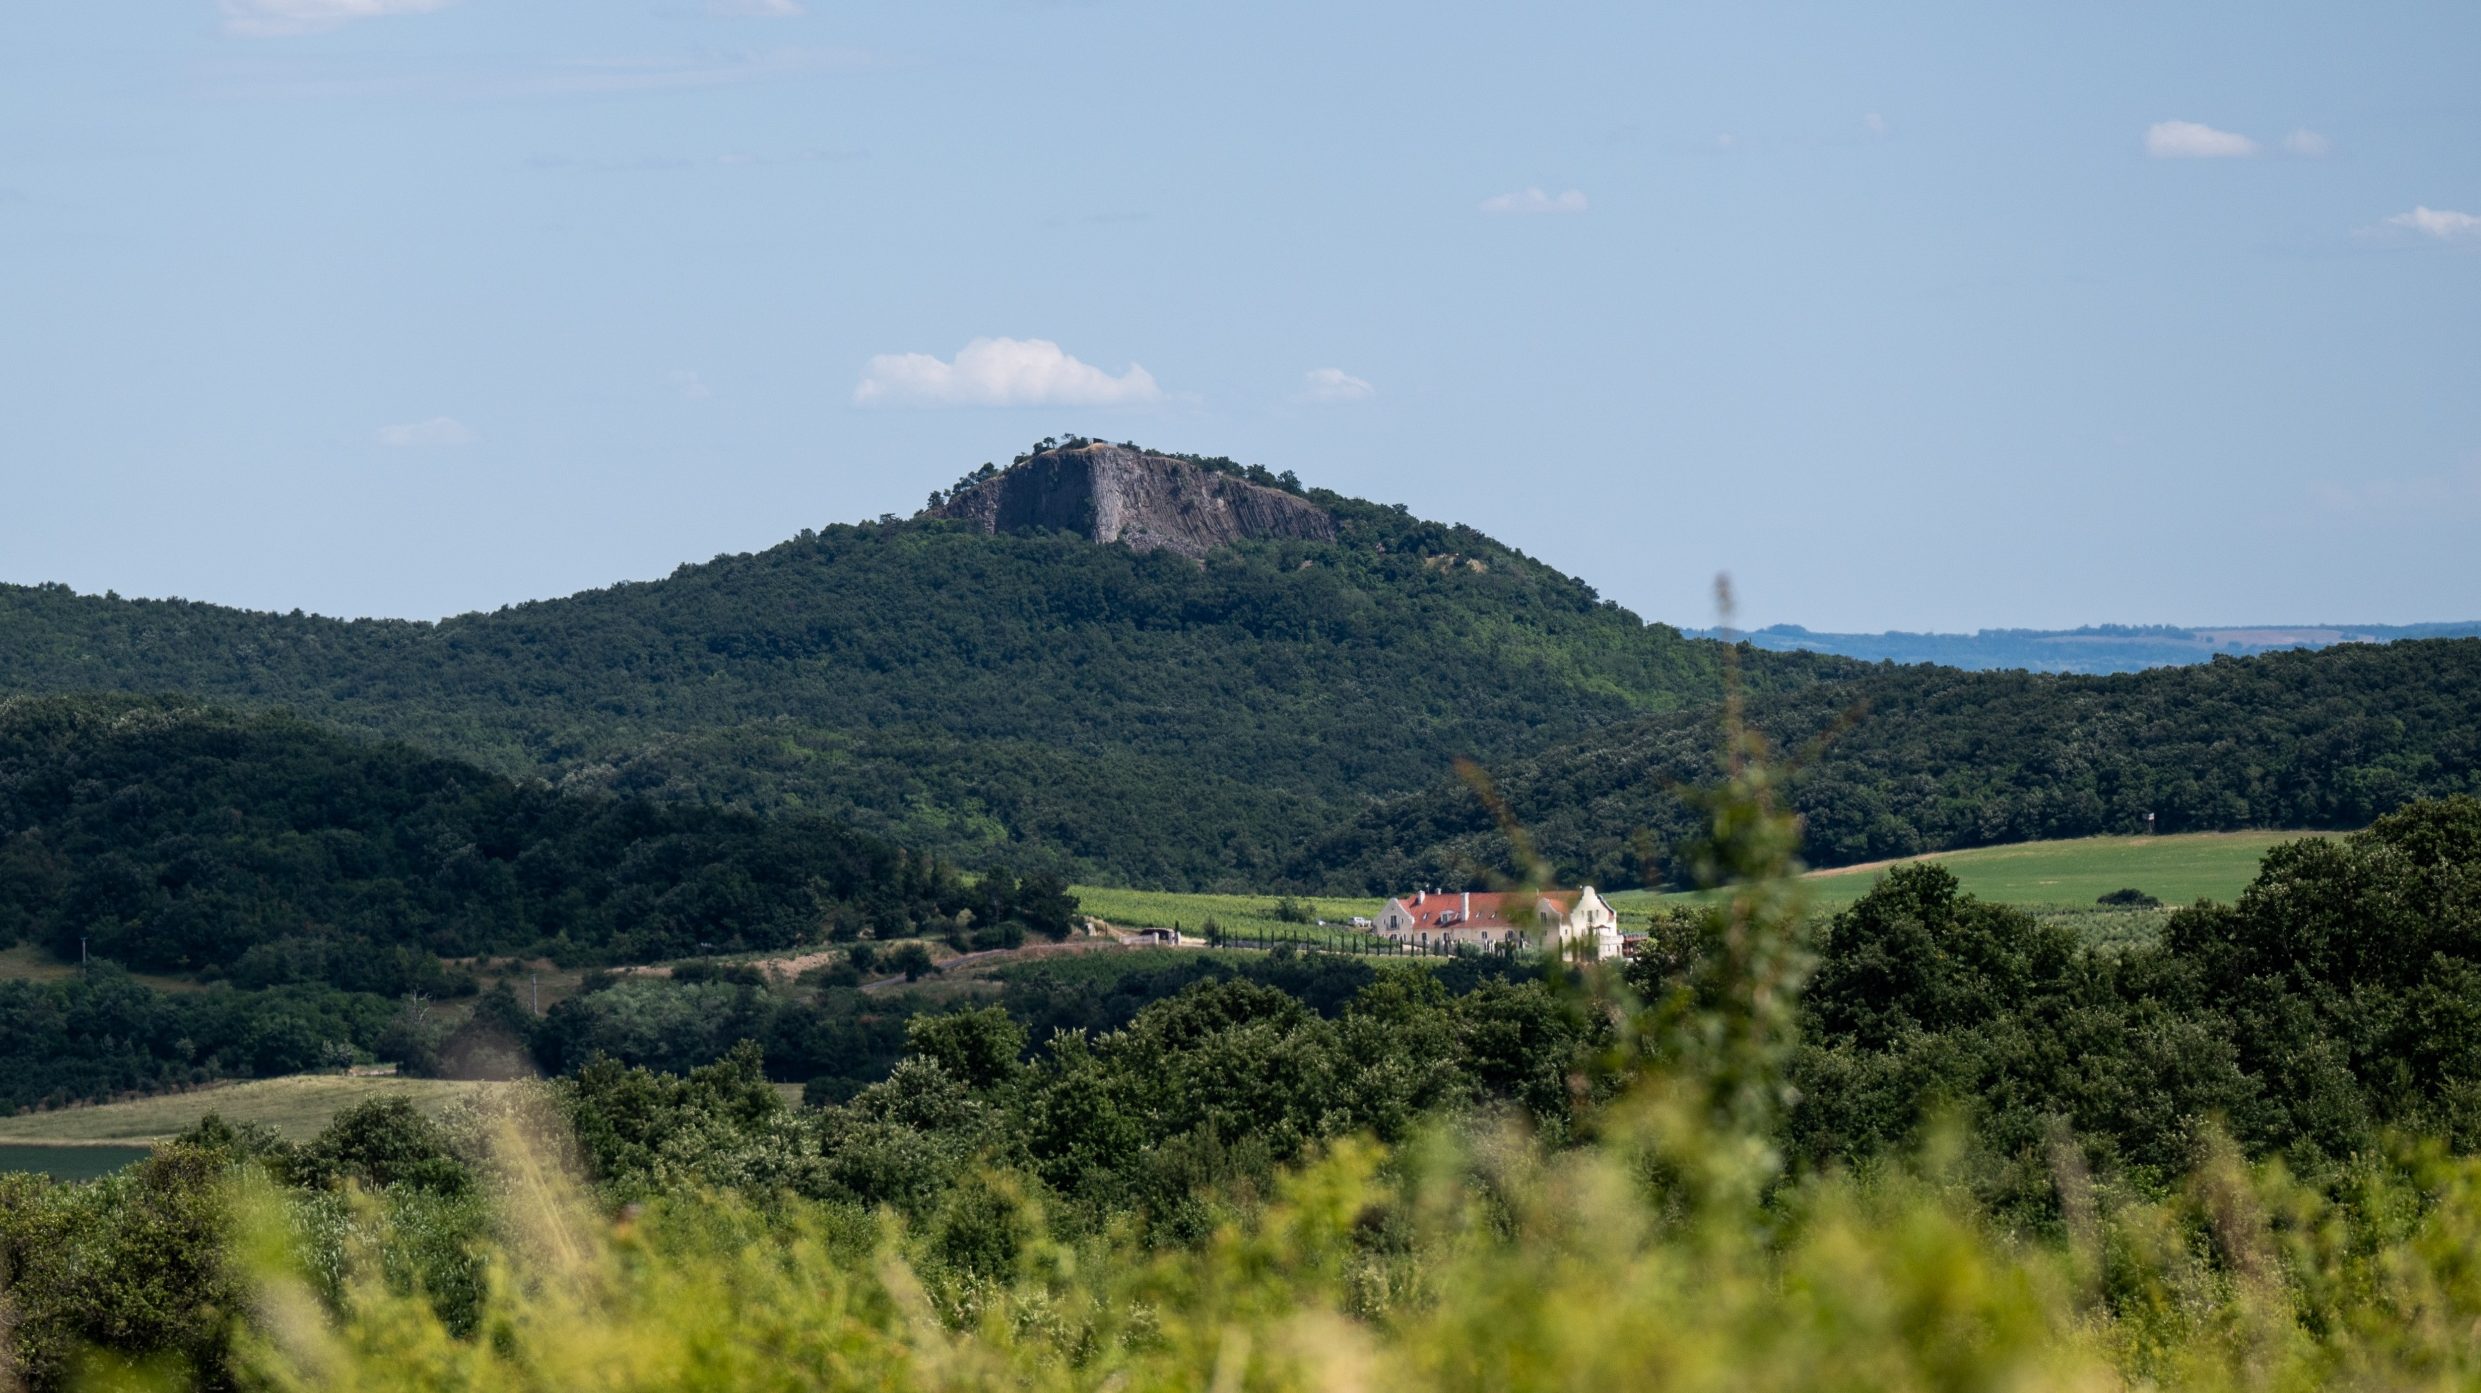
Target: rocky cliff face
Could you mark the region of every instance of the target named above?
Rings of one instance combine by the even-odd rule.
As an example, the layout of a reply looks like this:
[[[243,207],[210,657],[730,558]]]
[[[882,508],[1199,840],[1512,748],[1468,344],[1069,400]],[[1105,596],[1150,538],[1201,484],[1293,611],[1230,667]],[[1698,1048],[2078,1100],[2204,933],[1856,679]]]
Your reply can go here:
[[[1097,443],[1041,453],[951,497],[932,515],[969,520],[988,532],[1052,529],[1073,530],[1100,544],[1122,543],[1137,551],[1168,550],[1197,559],[1214,547],[1252,538],[1335,539],[1333,517],[1307,500],[1178,459]]]

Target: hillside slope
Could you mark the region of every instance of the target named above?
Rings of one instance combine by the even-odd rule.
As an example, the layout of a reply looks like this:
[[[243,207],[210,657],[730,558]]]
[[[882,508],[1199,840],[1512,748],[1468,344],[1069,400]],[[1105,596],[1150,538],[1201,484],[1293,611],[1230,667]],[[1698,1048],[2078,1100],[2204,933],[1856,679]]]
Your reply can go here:
[[[2415,798],[2481,790],[2481,639],[2348,646],[2093,678],[1887,666],[1826,671],[1811,685],[1753,701],[1751,720],[1800,765],[1787,796],[1804,821],[1806,859],[1824,867],[1961,847],[2142,831],[2150,811],[2160,832],[2278,828],[2355,829]],[[1492,768],[1499,793],[1561,877],[1622,886],[1678,879],[1662,855],[1694,828],[1694,809],[1678,792],[1716,777],[1718,737],[1710,712],[1679,712],[1619,723],[1537,757]],[[1508,843],[1477,799],[1447,783],[1386,801],[1317,840],[1293,868],[1295,880],[1351,890],[1474,884],[1510,868]]]
[[[0,701],[0,948],[27,939],[74,963],[83,951],[134,970],[211,975],[248,988],[304,982],[385,994],[452,988],[439,957],[549,953],[574,962],[632,961],[719,949],[777,948],[831,934],[903,934],[971,908],[976,924],[1023,920],[1044,888],[1027,877],[1028,903],[992,904],[997,876],[969,889],[953,871],[813,814],[767,818],[722,809],[559,792],[393,744],[360,740],[282,716],[246,716],[160,701],[104,697]],[[1064,932],[1067,910],[1059,908],[1043,927]]]

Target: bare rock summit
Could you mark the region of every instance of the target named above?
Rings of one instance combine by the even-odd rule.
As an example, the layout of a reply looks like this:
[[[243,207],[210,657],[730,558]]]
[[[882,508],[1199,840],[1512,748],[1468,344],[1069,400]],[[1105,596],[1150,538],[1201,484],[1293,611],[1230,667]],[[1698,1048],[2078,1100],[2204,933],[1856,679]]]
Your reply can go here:
[[[1337,532],[1330,513],[1305,499],[1178,458],[1097,442],[1041,452],[951,495],[930,515],[967,520],[990,533],[1048,529],[1074,531],[1099,544],[1121,543],[1137,551],[1167,550],[1195,559],[1220,546],[1248,539],[1334,540]]]

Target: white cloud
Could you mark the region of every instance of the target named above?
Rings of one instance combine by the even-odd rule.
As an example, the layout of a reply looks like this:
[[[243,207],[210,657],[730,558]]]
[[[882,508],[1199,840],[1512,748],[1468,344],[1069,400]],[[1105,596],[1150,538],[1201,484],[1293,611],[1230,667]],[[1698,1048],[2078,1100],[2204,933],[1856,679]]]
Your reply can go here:
[[[1582,214],[1589,208],[1586,196],[1580,191],[1571,189],[1555,196],[1549,194],[1539,187],[1529,187],[1521,191],[1502,194],[1483,200],[1479,205],[1480,211],[1491,214]]]
[[[2481,216],[2464,212],[2417,206],[2412,211],[2391,216],[2384,221],[2387,226],[2419,233],[2441,241],[2481,237]]]
[[[2332,152],[2333,144],[2329,138],[2317,132],[2301,128],[2293,131],[2283,139],[2282,145],[2285,151],[2293,155],[2308,158],[2320,158]]]
[[[970,406],[981,407],[1042,406],[1125,406],[1158,402],[1164,395],[1151,375],[1135,363],[1117,377],[1066,354],[1057,343],[1041,339],[976,338],[962,348],[952,362],[919,353],[873,355],[852,395],[856,405]]]
[[[2154,124],[2145,132],[2144,145],[2147,153],[2154,158],[2232,158],[2254,156],[2259,150],[2258,143],[2245,135],[2219,130],[2199,123],[2173,120]]]
[[[227,33],[256,37],[286,36],[327,30],[357,19],[436,11],[450,5],[454,0],[219,0]]]
[[[671,385],[682,399],[692,401],[703,401],[711,399],[714,395],[710,387],[704,382],[700,373],[692,369],[672,372],[669,377]]]
[[[377,444],[392,448],[459,447],[472,443],[478,438],[476,433],[460,422],[450,417],[441,416],[422,421],[384,426],[375,433]]]
[[[1324,404],[1357,402],[1371,399],[1375,394],[1375,388],[1370,382],[1348,374],[1337,368],[1328,367],[1312,370],[1306,374],[1302,396],[1305,401]]]
[[[739,17],[797,17],[806,14],[806,9],[801,0],[708,0],[706,8],[710,14]]]
[[[1871,135],[1884,136],[1888,131],[1888,123],[1881,113],[1873,111],[1865,114],[1862,119],[1863,126]]]

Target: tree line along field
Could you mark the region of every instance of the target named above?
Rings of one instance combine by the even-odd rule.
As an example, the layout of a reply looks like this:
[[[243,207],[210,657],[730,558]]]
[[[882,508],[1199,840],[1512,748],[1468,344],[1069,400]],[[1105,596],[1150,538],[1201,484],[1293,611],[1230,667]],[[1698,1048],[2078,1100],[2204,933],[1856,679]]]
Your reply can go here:
[[[1987,902],[2059,910],[2091,910],[2100,894],[2133,887],[2173,906],[2203,899],[2230,901],[2250,881],[2267,849],[2310,833],[2252,832],[2168,835],[2150,838],[2092,838],[1992,847],[1925,857],[1954,873],[1964,890]],[[307,1137],[345,1106],[375,1098],[404,1097],[430,1112],[477,1085],[439,1080],[304,1074],[251,1081],[133,1101],[0,1118],[0,1145],[146,1144],[177,1134],[210,1109],[232,1120],[264,1123],[289,1138]],[[1199,894],[1078,885],[1074,891],[1083,912],[1123,929],[1173,925],[1201,937],[1209,920],[1229,935],[1261,940],[1311,942],[1349,932],[1349,919],[1374,915],[1380,900],[1308,896],[1291,902],[1309,923],[1277,917],[1284,896]],[[1801,879],[1811,911],[1826,914],[1853,904],[1878,884],[1887,866],[1812,871]],[[2074,915],[2080,938],[2149,937],[2161,915],[2140,910]],[[1712,894],[1623,891],[1609,895],[1627,927],[1640,928],[1658,908],[1711,902]],[[0,955],[0,977],[58,978],[75,970],[22,945]],[[1040,976],[1116,979],[1135,969],[1136,963],[1108,953],[1103,961],[1027,965]],[[551,971],[546,1008],[574,993],[580,972]],[[503,976],[523,996],[526,974]],[[461,1018],[465,1002],[451,1002],[439,1008]]]
[[[341,1044],[362,1059],[402,1059],[401,1001],[306,983],[254,990],[188,975],[135,977],[108,966],[90,983],[54,954],[22,942],[0,958],[0,996],[15,1002],[24,1069],[8,1102],[19,1109],[182,1089],[237,1077],[271,1077],[336,1066]],[[829,1074],[857,1087],[891,1062],[902,1015],[880,1006],[761,993],[744,1002],[727,983],[642,984],[563,1012],[588,975],[579,964],[446,963],[480,995],[445,994],[430,1006],[431,1034],[454,1039],[483,1000],[497,993],[504,1015],[521,1020],[543,1013],[548,1069],[601,1049],[658,1067],[687,1068],[745,1034],[767,1041],[771,1074],[795,1086]],[[2163,912],[2095,907],[2100,893],[2134,888],[2169,904],[2233,897],[2254,871],[2260,853],[2283,833],[2088,840],[1983,849],[1943,857],[1973,892],[1992,902],[2045,907],[2043,915],[2093,946],[2146,942],[2160,931]],[[1200,942],[1213,924],[1229,941],[1347,947],[1362,942],[1348,921],[1375,914],[1377,899],[1179,893],[1081,886],[1077,910],[1121,927],[1179,926]],[[1862,870],[1811,876],[1811,910],[1829,912],[1864,895],[1880,876]],[[1620,892],[1623,927],[1642,932],[1665,902],[1650,893]],[[769,952],[746,949],[681,959],[661,954],[636,960],[725,967],[734,957],[771,959]],[[870,941],[882,963],[905,941],[947,954],[945,938],[907,935]],[[134,1043],[145,1067],[123,1067]],[[1118,961],[1088,970],[1118,977]]]
[[[1955,874],[1965,890],[1986,902],[2051,909],[2092,909],[2101,895],[2134,888],[2170,906],[2206,899],[2229,902],[2252,880],[2267,849],[2320,832],[2250,831],[2083,838],[2021,843],[1908,858],[1940,864]],[[1373,917],[1384,901],[1373,898],[1300,897],[1290,900],[1310,922],[1290,921],[1277,916],[1286,896],[1148,891],[1081,885],[1072,888],[1083,912],[1121,928],[1178,927],[1198,935],[1210,919],[1225,932],[1254,939],[1309,940],[1347,928],[1352,917]],[[1848,906],[1868,893],[1892,862],[1812,871],[1799,879],[1811,908],[1824,913]],[[1605,891],[1627,928],[1641,928],[1657,907],[1711,903],[1717,892]]]

